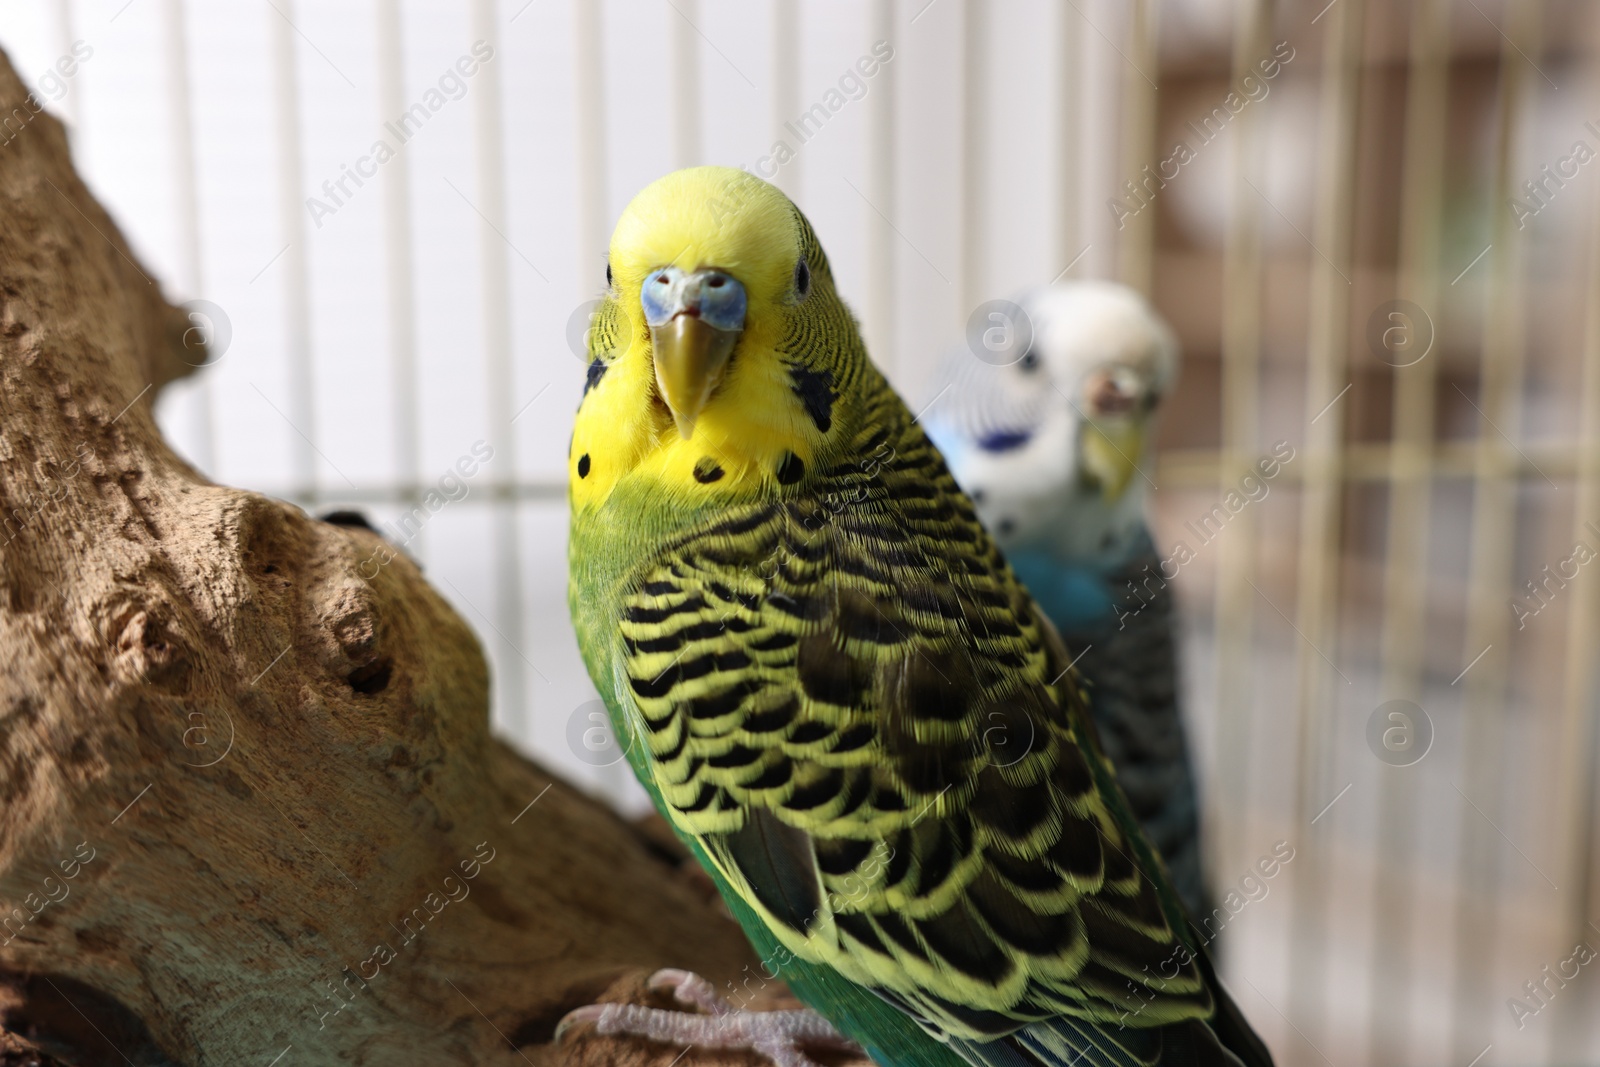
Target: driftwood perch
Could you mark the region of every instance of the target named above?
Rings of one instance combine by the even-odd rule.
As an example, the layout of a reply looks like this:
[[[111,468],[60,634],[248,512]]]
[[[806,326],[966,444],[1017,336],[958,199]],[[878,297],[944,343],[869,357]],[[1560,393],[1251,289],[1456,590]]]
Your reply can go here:
[[[486,663],[471,630],[400,554],[369,583],[357,570],[381,543],[370,531],[318,522],[289,504],[211,484],[167,449],[150,415],[154,394],[197,362],[184,313],[169,305],[72,169],[63,128],[29,108],[29,122],[0,152],[0,645],[0,1014],[0,1063],[33,1063],[20,1036],[69,1064],[295,1065],[670,1064],[682,1049],[582,1034],[553,1046],[554,1025],[574,1005],[643,995],[642,975],[662,965],[695,969],[721,985],[757,969],[743,935],[662,845],[488,736]],[[0,55],[0,115],[24,106],[25,89]],[[681,1063],[757,1063],[748,1056],[692,1050]]]

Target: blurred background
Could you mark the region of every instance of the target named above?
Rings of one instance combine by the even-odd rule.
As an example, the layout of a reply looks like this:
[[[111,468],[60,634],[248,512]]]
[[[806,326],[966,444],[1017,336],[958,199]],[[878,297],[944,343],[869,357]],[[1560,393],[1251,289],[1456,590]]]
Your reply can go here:
[[[1158,543],[1193,550],[1175,582],[1183,615],[1185,699],[1202,774],[1211,883],[1238,907],[1214,945],[1235,995],[1283,1064],[1600,1064],[1600,902],[1596,898],[1595,757],[1600,618],[1600,239],[1600,6],[1568,0],[1120,0],[477,0],[464,4],[365,0],[0,0],[0,47],[71,133],[78,165],[171,297],[191,305],[217,355],[157,406],[170,441],[211,478],[295,501],[314,513],[357,507],[409,551],[482,636],[493,667],[495,725],[528,753],[635,813],[646,801],[604,736],[566,617],[564,461],[589,303],[600,291],[609,226],[635,191],[667,170],[704,161],[746,167],[784,187],[815,223],[877,360],[914,402],[978,304],[1053,279],[1118,278],[1146,291],[1179,332],[1185,356],[1152,475]],[[1250,465],[1283,445],[1295,450],[1262,499],[1216,513]],[[1239,884],[1282,841],[1295,856],[1271,881]]]

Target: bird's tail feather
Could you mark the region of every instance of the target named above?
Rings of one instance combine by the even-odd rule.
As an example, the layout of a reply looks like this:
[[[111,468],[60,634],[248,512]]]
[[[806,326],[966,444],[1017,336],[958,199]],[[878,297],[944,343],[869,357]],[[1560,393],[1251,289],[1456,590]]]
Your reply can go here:
[[[1210,1025],[1197,1019],[1155,1028],[1108,1030],[1099,1025],[1060,1017],[1031,1024],[1001,1039],[986,1042],[955,1039],[950,1044],[974,1067],[1244,1067],[1243,1061],[1228,1049]]]
[[[1202,973],[1213,993],[1217,1008],[1207,1028],[1226,1050],[1247,1067],[1274,1067],[1270,1052],[1246,1019],[1215,971],[1214,963],[1208,950],[1196,953]]]

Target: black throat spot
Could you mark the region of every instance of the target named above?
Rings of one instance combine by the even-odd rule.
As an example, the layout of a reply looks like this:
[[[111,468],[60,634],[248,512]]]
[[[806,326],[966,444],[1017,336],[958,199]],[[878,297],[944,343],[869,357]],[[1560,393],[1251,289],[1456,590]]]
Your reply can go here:
[[[805,468],[804,462],[794,452],[787,452],[777,471],[777,479],[781,485],[791,485],[804,478]]]
[[[820,432],[827,433],[831,427],[833,406],[838,394],[833,389],[834,378],[831,371],[814,371],[803,367],[791,365],[789,369],[794,393],[802,402],[807,412]]]
[[[588,365],[584,393],[584,397],[592,389],[598,385],[608,369],[609,365],[597,357]]]
[[[722,467],[711,457],[703,457],[694,464],[693,475],[697,482],[704,484],[711,484],[721,479],[725,473]]]

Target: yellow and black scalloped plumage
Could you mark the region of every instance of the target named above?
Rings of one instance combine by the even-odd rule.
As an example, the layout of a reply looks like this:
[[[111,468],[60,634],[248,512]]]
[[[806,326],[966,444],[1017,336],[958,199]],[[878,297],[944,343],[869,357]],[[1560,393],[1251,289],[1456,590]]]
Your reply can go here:
[[[762,952],[808,1002],[886,1062],[1067,1063],[1069,1054],[1109,1063],[1265,1061],[1265,1052],[1220,991],[1098,750],[1064,647],[1023,590],[910,412],[871,363],[810,225],[778,190],[740,171],[700,168],[670,175],[641,193],[624,215],[610,249],[611,286],[591,334],[591,364],[572,443],[571,605],[583,653],[638,775],[665,816],[703,860]],[[748,321],[723,379],[686,440],[680,436],[651,375],[651,334],[638,307],[641,279],[671,260],[738,276],[749,294]]]

